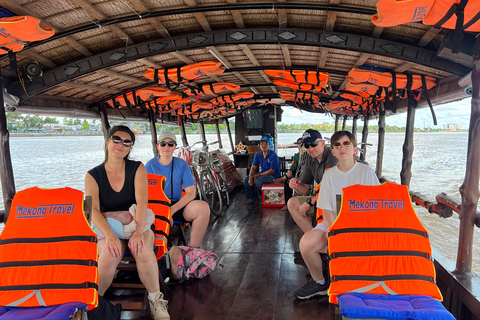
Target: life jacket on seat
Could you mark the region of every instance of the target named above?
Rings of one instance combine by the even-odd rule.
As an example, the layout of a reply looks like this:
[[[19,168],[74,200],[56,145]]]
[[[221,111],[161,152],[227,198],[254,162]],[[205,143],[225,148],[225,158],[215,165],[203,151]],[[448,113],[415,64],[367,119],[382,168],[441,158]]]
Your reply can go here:
[[[427,25],[431,25],[439,28],[456,29],[458,16],[457,17],[456,12],[460,13],[460,25],[464,31],[476,32],[480,31],[480,1],[456,0],[379,0],[377,4],[377,9],[378,13],[372,16],[371,20],[376,26],[385,27],[394,26],[410,22],[423,21]]]
[[[57,189],[41,189],[37,187],[33,187],[17,192],[14,197],[8,219],[0,238],[0,263],[1,267],[0,288],[0,305],[12,307],[29,307],[50,306],[73,302],[86,303],[91,310],[98,304],[97,236],[88,223],[83,212],[83,192],[68,187]]]
[[[14,52],[21,51],[28,42],[38,41],[47,39],[51,37],[55,34],[55,30],[47,26],[41,26],[38,18],[30,16],[15,16],[9,17],[0,18],[0,45]],[[0,49],[0,54],[6,54],[7,50]]]
[[[170,230],[170,222],[171,218],[170,201],[165,194],[163,188],[163,182],[167,180],[164,176],[153,174],[147,174],[148,184],[148,203],[147,207],[153,211],[155,215],[155,219],[154,223],[155,227],[154,235],[155,235],[154,245],[158,246],[157,259],[161,258],[167,251],[167,240]]]
[[[337,303],[337,295],[350,292],[381,294],[426,295],[442,301],[442,296],[435,282],[435,272],[427,230],[422,225],[413,208],[407,187],[392,183],[385,183],[381,185],[371,186],[355,185],[343,189],[340,213],[329,230],[328,247],[330,259],[329,263],[331,282],[329,290],[330,302]]]
[[[323,216],[323,210],[318,207],[318,202],[319,192],[321,185],[321,183],[320,183],[316,186],[315,190],[316,196],[316,201],[317,205],[316,214],[315,220],[316,224],[317,225],[323,222],[324,221]]]

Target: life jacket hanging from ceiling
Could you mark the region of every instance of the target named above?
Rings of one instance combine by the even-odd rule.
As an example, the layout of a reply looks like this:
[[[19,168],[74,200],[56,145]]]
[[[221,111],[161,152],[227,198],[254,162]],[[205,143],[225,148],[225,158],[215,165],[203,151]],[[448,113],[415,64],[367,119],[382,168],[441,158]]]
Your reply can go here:
[[[21,51],[28,42],[38,41],[47,39],[53,36],[55,32],[53,29],[47,26],[40,26],[40,19],[30,16],[15,16],[9,17],[0,18],[0,46],[15,52]],[[5,54],[9,51],[0,48],[0,54]]]
[[[329,266],[331,278],[331,282],[329,290],[330,302],[337,303],[337,295],[349,292],[355,292],[381,294],[404,294],[427,295],[442,301],[442,296],[435,282],[435,272],[428,233],[419,220],[413,208],[407,186],[387,182],[382,185],[372,186],[355,185],[343,189],[340,213],[328,231],[328,247],[330,259]]]
[[[317,86],[313,84],[295,82],[293,81],[282,79],[278,79],[280,80],[273,80],[273,82],[276,86],[280,86],[287,87],[291,89],[305,91],[312,91],[319,92],[323,94],[331,94],[331,88],[329,84],[328,83],[325,87],[321,86]]]
[[[144,102],[153,96],[158,97],[166,96],[171,94],[171,91],[168,89],[157,87],[148,87],[146,88],[138,89],[115,98],[115,102],[119,104],[120,107],[126,107],[130,104],[132,106],[136,106],[141,102],[137,99],[141,99],[143,103]],[[112,100],[108,100],[107,102],[111,107],[116,108]]]
[[[222,67],[220,62],[205,61],[197,63],[188,65],[182,67],[163,69],[159,69],[147,68],[147,72],[142,75],[147,78],[154,81],[156,83],[165,84],[170,89],[171,84],[177,85],[181,83],[186,82],[197,79],[205,75],[218,75],[223,73],[226,68]]]
[[[148,203],[147,207],[153,211],[155,215],[155,222],[154,220],[155,230],[154,232],[155,236],[154,245],[158,247],[157,259],[161,258],[167,251],[167,240],[170,230],[170,222],[171,218],[170,201],[165,194],[163,188],[163,182],[167,180],[164,176],[153,174],[147,174],[148,184]]]
[[[330,76],[326,73],[318,71],[298,70],[264,70],[266,74],[272,77],[278,78],[295,82],[301,83],[312,84],[316,86],[320,86],[326,88]]]
[[[231,83],[212,83],[208,84],[204,84],[198,87],[192,87],[185,90],[184,89],[184,93],[191,97],[200,96],[204,94],[208,95],[217,94],[229,91],[236,92],[240,91],[241,87],[238,85]]]
[[[84,192],[67,187],[58,189],[42,189],[35,186],[16,193],[12,202],[11,211],[4,229],[0,236],[0,264],[2,264],[0,282],[0,306],[25,307],[52,306],[72,302],[81,302],[87,304],[90,310],[98,304],[97,236],[88,223],[83,212]]]

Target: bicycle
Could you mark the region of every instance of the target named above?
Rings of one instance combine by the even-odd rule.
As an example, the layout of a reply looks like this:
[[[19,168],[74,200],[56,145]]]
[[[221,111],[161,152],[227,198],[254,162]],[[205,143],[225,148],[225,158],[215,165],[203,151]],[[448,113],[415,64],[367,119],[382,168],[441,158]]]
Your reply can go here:
[[[184,160],[188,164],[196,185],[196,195],[198,195],[199,199],[202,200],[206,200],[206,196],[199,182],[198,170],[195,164],[192,160],[193,159],[192,152],[191,148],[195,145],[199,143],[203,143],[205,141],[198,141],[196,142],[190,146],[183,147],[179,147],[178,150],[179,150],[177,155],[179,158]]]
[[[213,172],[216,179],[220,188],[220,191],[222,195],[222,198],[226,206],[229,206],[230,203],[229,198],[228,182],[222,165],[223,164],[219,156],[221,151],[219,148],[218,152],[209,152]],[[207,145],[212,145],[220,142],[216,141]]]

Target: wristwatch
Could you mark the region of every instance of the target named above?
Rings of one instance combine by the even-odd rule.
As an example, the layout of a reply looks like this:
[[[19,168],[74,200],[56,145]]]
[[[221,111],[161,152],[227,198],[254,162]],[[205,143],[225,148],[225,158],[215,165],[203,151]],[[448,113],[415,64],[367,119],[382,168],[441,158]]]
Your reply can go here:
[[[311,198],[307,198],[305,202],[311,207],[315,206],[313,205],[315,204],[312,204],[311,200],[313,199]]]

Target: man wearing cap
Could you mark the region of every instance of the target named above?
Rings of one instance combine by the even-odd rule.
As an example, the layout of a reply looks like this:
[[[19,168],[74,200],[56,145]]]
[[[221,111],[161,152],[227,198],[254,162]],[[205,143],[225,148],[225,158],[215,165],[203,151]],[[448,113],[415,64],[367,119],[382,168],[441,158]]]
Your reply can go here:
[[[264,184],[269,184],[273,183],[273,180],[279,178],[280,174],[279,158],[275,152],[271,150],[269,141],[267,137],[263,136],[260,141],[260,151],[255,154],[250,172],[251,173],[244,178],[244,183],[248,200],[245,204],[247,205],[251,204],[258,203],[258,199],[255,188],[260,192]],[[260,165],[260,172],[257,174],[257,170]]]
[[[336,165],[338,161],[333,155],[329,147],[325,147],[325,143],[319,131],[312,129],[307,129],[302,136],[302,144],[309,156],[303,166],[299,179],[292,178],[289,183],[290,188],[294,190],[301,195],[307,193],[311,186],[315,181],[318,185],[321,181],[325,170]],[[299,196],[290,198],[287,205],[288,209],[296,223],[305,234],[312,229],[312,223],[307,213],[313,215],[316,198],[315,196]],[[295,258],[301,258],[301,254],[298,250],[295,254]]]
[[[195,200],[196,194],[196,188],[194,179],[187,163],[182,159],[173,156],[173,153],[176,148],[176,135],[172,132],[161,132],[158,137],[158,141],[157,148],[160,155],[152,159],[145,165],[147,173],[160,175],[166,177],[165,190],[165,194],[171,201],[171,209],[172,219],[169,224],[173,225],[173,220],[178,220],[184,223],[191,223],[190,246],[197,248],[201,246],[205,232],[209,222],[210,214],[210,209],[208,205],[205,201]],[[182,197],[182,186],[186,194]]]

